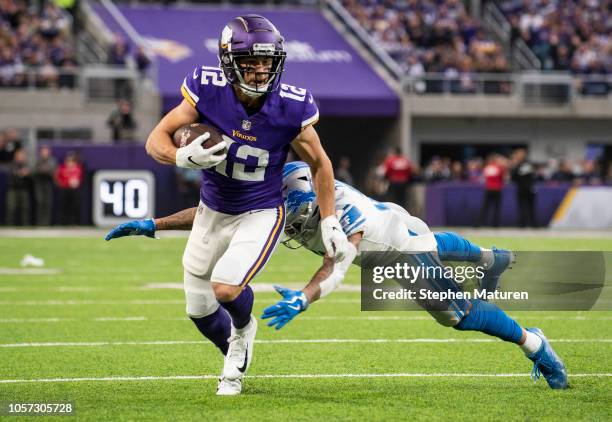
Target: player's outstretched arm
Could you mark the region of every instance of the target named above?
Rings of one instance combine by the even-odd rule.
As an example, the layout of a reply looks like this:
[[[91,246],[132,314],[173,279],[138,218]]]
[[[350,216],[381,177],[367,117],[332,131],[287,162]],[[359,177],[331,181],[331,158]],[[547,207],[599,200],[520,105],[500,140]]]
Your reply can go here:
[[[169,216],[156,219],[136,220],[120,224],[114,228],[106,235],[105,240],[109,240],[120,237],[136,235],[144,235],[148,237],[154,238],[156,230],[191,230],[197,209],[197,207],[187,209],[183,210]]]
[[[335,184],[332,165],[321,144],[319,137],[314,128],[310,124],[292,141],[292,146],[296,152],[310,167],[312,173],[314,186],[320,210],[322,240],[328,255],[338,261],[342,261],[346,254],[348,241],[335,215]]]
[[[275,304],[264,309],[262,319],[271,319],[267,326],[274,326],[277,330],[283,327],[300,313],[306,310],[308,305],[327,295],[337,288],[343,280],[350,265],[356,256],[358,247],[362,237],[362,233],[357,233],[350,236],[347,251],[346,259],[341,262],[336,262],[331,258],[327,256],[324,257],[322,266],[316,272],[308,284],[300,291],[290,289],[279,286],[274,286],[277,291],[284,298]]]
[[[351,264],[356,257],[360,241],[363,233],[359,232],[350,236],[348,239],[347,255],[345,260],[341,262],[335,262],[328,257],[324,257],[323,264],[315,274],[307,285],[302,290],[306,296],[309,304],[314,302],[319,299],[326,296],[336,289],[342,282]]]
[[[172,142],[172,137],[175,131],[184,125],[198,121],[198,111],[184,99],[179,105],[166,114],[151,132],[146,142],[146,152],[157,161],[163,164],[167,164],[176,165],[176,153],[177,149]]]

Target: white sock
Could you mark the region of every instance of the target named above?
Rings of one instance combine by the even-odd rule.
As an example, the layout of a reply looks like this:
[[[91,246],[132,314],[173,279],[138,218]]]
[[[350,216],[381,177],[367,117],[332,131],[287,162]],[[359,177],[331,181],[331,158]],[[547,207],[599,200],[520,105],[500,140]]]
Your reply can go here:
[[[486,269],[488,269],[492,267],[495,261],[493,251],[490,249],[480,247],[481,251],[481,256],[480,260],[477,264],[482,266]]]
[[[542,339],[537,335],[531,332],[526,330],[526,339],[524,343],[520,347],[527,356],[531,355],[539,350],[542,344]]]

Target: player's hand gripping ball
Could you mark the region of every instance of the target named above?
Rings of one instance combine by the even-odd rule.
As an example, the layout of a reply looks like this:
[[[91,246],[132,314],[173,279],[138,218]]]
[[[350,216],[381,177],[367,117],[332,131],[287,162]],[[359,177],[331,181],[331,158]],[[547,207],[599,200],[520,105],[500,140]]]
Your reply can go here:
[[[217,165],[226,158],[227,152],[227,144],[219,130],[213,126],[200,123],[193,123],[181,127],[173,134],[173,143],[178,149],[176,153],[176,166],[195,169],[203,169],[213,167]]]

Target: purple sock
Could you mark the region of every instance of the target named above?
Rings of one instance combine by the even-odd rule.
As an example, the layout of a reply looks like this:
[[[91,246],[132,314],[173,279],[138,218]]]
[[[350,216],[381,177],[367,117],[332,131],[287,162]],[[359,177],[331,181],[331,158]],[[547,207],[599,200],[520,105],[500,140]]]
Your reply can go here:
[[[229,302],[220,302],[221,306],[228,312],[231,317],[234,327],[238,329],[245,327],[249,323],[254,301],[254,295],[252,290],[248,284],[235,299]]]
[[[201,318],[196,318],[190,317],[200,332],[220,349],[220,350],[226,356],[228,349],[228,343],[227,341],[231,334],[231,320],[227,312],[223,308],[219,307],[214,313]]]

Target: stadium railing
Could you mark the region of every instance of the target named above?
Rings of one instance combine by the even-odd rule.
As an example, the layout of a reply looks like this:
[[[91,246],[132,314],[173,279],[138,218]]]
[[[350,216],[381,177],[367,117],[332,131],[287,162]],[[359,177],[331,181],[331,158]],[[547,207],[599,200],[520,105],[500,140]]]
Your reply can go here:
[[[38,68],[26,68],[19,72],[19,80],[0,86],[0,93],[10,90],[49,90],[58,89],[81,90],[87,101],[113,101],[119,98],[134,100],[134,91],[139,85],[141,80],[139,72],[135,69],[129,67],[102,65],[91,65],[72,69],[52,68],[46,70]]]
[[[538,70],[541,66],[537,57],[520,38],[511,43],[510,24],[500,10],[492,2],[485,5],[484,18],[488,26],[511,54],[515,67],[522,71],[515,73],[480,73],[474,72],[449,76],[444,74],[428,73],[417,76],[407,75],[400,66],[359,24],[338,0],[321,0],[322,9],[330,12],[333,18],[338,20],[385,70],[389,77],[399,81],[405,93],[421,95],[430,94],[469,95],[495,95],[518,96],[525,105],[560,106],[570,106],[576,98],[595,98],[607,97],[612,91],[612,76],[602,75],[572,75],[567,72],[542,72]]]
[[[143,80],[139,76],[139,72],[135,69],[123,67],[101,66],[88,66],[84,68],[81,73],[82,88],[85,98],[89,101],[112,101],[121,98],[134,102],[137,98],[135,91]]]
[[[520,73],[499,74],[481,73],[458,74],[451,76],[439,73],[426,73],[420,76],[404,76],[402,84],[404,92],[418,95],[437,94],[460,95],[496,95],[519,96],[524,104],[532,105],[563,106],[570,105],[573,99],[579,97],[606,97],[612,90],[612,76],[587,75],[575,76],[565,73],[524,72]]]
[[[511,36],[511,26],[507,19],[494,2],[488,2],[484,8],[482,19],[488,30],[492,32],[504,46],[505,51],[510,53],[510,57],[513,67],[518,70],[535,70],[541,68],[541,63],[538,58],[522,39],[515,39],[513,43]]]
[[[368,50],[383,66],[390,75],[397,80],[401,80],[404,73],[400,66],[378,45],[374,42],[369,34],[364,30],[350,13],[343,7],[339,1],[335,0],[322,0],[321,7],[325,10],[329,11],[335,18],[342,22],[347,29],[359,40],[360,44]]]

